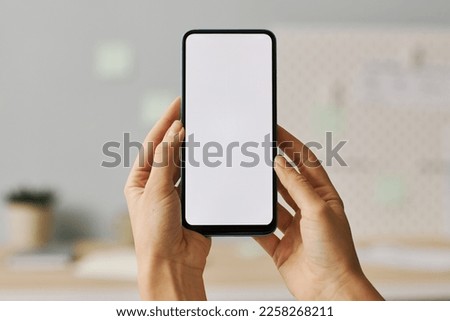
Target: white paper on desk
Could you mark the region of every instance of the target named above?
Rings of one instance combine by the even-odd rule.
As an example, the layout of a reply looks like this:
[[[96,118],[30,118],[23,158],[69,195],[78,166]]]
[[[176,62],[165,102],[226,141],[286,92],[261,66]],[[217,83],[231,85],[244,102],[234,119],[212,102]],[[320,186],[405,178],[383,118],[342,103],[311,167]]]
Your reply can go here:
[[[133,248],[120,248],[122,249],[105,250],[101,250],[93,252],[84,257],[76,264],[75,275],[81,278],[115,280],[124,281],[135,281],[137,278],[137,266],[135,252]]]
[[[398,269],[403,270],[409,270],[431,272],[446,272],[450,271],[450,249],[427,247],[397,246],[399,245],[375,245],[358,251],[359,258],[363,266],[378,266]]]
[[[5,263],[8,268],[15,270],[57,270],[66,268],[68,264],[72,262],[73,256],[73,246],[70,244],[50,244],[44,247],[36,249],[20,251],[7,258]]]

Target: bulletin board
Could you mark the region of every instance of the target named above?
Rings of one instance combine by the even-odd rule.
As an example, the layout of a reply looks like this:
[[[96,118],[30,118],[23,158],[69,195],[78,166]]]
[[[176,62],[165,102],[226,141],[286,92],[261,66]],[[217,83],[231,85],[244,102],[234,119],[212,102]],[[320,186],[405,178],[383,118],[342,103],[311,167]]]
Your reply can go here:
[[[325,148],[313,151],[325,162],[326,131],[332,132],[332,148],[340,141],[347,141],[338,153],[348,166],[340,166],[335,159],[325,167],[342,197],[356,239],[387,237],[441,237],[450,236],[450,30],[349,29],[331,30],[276,28],[275,32],[278,40],[278,122],[305,142],[319,142]]]

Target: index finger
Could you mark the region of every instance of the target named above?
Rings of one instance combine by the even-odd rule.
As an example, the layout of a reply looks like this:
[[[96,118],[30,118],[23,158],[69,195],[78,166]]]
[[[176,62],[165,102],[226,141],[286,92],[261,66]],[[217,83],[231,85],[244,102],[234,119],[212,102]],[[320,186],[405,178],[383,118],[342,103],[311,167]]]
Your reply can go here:
[[[316,156],[307,146],[285,129],[278,125],[277,128],[278,141],[277,143],[279,147],[293,162],[298,168],[314,189],[316,189],[320,196],[326,200],[339,198],[338,194],[325,170],[320,163],[319,159]]]
[[[151,165],[153,162],[153,158],[154,152],[157,146],[162,140],[168,129],[175,120],[179,119],[180,111],[180,104],[181,100],[178,96],[169,106],[165,113],[163,115],[158,121],[145,138],[141,148],[128,177],[125,190],[136,190],[142,192],[149,177],[151,169]]]

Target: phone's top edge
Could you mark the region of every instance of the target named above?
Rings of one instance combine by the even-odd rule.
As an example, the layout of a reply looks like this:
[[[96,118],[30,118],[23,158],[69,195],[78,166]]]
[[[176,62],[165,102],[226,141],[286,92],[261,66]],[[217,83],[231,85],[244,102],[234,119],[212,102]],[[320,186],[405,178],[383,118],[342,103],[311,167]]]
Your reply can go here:
[[[275,35],[272,31],[265,29],[193,29],[186,32],[183,37],[183,42],[185,42],[188,37],[192,34],[264,34],[268,35],[275,43],[276,39]]]

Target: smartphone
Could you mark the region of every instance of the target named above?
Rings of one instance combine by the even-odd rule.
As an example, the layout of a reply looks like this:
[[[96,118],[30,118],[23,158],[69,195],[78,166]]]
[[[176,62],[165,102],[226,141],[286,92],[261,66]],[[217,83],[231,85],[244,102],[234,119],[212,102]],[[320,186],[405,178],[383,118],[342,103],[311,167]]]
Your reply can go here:
[[[276,178],[272,163],[276,154],[276,38],[272,32],[265,30],[191,30],[184,35],[182,45],[182,109],[181,116],[185,129],[185,136],[181,155],[181,186],[182,222],[185,227],[206,235],[259,235],[271,233],[276,227],[276,207],[277,201]]]

